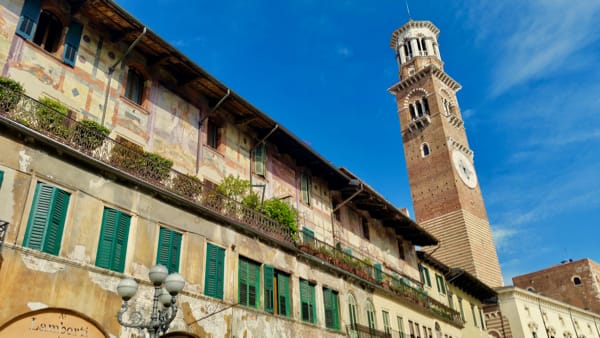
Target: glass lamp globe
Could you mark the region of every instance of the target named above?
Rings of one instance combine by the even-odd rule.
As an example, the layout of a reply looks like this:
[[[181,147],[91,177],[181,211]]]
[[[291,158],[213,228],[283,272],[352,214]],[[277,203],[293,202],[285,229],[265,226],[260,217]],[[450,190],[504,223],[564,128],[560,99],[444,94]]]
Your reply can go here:
[[[178,273],[174,273],[169,275],[168,275],[165,280],[165,286],[166,290],[171,294],[169,295],[175,296],[184,289],[185,282],[184,278],[179,274]]]
[[[173,298],[165,288],[162,288],[161,293],[159,296],[159,301],[163,306],[167,308],[171,306],[171,302],[172,298]]]
[[[120,281],[117,287],[117,292],[125,302],[132,298],[135,294],[137,290],[138,286],[135,280],[131,278],[125,278]]]
[[[163,265],[158,264],[151,268],[149,272],[149,278],[151,282],[152,282],[154,286],[158,286],[162,284],[167,276],[168,272],[167,268]]]

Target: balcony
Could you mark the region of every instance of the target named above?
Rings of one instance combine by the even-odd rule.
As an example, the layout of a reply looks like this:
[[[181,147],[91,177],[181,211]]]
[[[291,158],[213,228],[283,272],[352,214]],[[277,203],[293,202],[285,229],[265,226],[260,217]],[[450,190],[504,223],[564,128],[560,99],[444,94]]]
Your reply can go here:
[[[369,258],[359,258],[349,253],[344,252],[342,248],[332,246],[322,241],[318,240],[309,234],[303,233],[301,241],[298,245],[300,250],[325,262],[332,266],[345,272],[351,274],[361,282],[366,282],[378,288],[383,291],[398,298],[404,303],[412,307],[429,313],[436,317],[453,325],[462,327],[464,325],[459,313],[440,302],[428,296],[426,292],[408,278],[395,273],[391,274],[383,271],[381,267],[377,267],[373,265]]]
[[[259,212],[204,186],[197,178],[172,169],[153,154],[144,152],[140,147],[136,147],[127,142],[119,142],[107,137],[79,122],[26,95],[13,91],[7,87],[1,87],[0,92],[0,123],[11,127],[30,137],[54,146],[59,152],[68,154],[97,168],[149,188],[170,199],[174,197],[190,202],[199,207],[203,213],[228,221],[252,233],[256,233],[282,244],[293,247],[295,235],[285,226]]]

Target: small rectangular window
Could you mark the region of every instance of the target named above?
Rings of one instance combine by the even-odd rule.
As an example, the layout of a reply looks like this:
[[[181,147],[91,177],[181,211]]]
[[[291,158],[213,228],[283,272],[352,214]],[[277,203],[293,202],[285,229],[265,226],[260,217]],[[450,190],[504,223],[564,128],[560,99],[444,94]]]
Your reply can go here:
[[[291,316],[290,309],[291,302],[290,295],[289,274],[276,270],[271,265],[264,265],[263,269],[264,277],[264,282],[265,312],[274,313],[287,317]]]
[[[466,322],[466,320],[465,316],[462,302],[462,298],[458,297],[457,298],[457,302],[459,306],[459,310],[461,317],[462,321],[465,322]]]
[[[473,321],[473,323],[475,327],[478,327],[476,311],[476,308],[472,303],[470,304],[471,308],[472,315]]]
[[[307,174],[302,172],[300,181],[301,185],[301,194],[302,202],[308,205],[310,205],[311,195],[311,177]]]
[[[374,271],[374,275],[375,279],[378,283],[382,282],[383,276],[382,268],[382,264],[380,263],[376,263],[373,265]]]
[[[429,269],[421,264],[420,263],[419,268],[421,273],[421,277],[423,284],[429,286],[427,287],[431,287],[431,282],[430,278]]]
[[[2,186],[4,175],[4,171],[0,170],[0,189]]]
[[[260,296],[259,292],[260,288],[260,264],[243,257],[239,257],[238,282],[239,304],[258,309]]]
[[[219,145],[220,141],[219,136],[219,129],[217,125],[213,121],[209,119],[207,122],[207,145],[213,149],[217,149]]]
[[[442,294],[446,294],[446,289],[443,277],[440,275],[436,273],[435,275],[436,279],[436,284],[438,292],[439,292]]]
[[[384,332],[387,334],[391,334],[392,330],[391,326],[390,325],[389,312],[385,311],[382,311],[382,315],[384,327]]]
[[[266,168],[266,147],[264,143],[261,143],[255,148],[253,152],[254,156],[254,170],[255,174],[262,176],[265,176]]]
[[[140,73],[134,68],[130,67],[128,70],[125,89],[125,97],[129,99],[139,105],[141,105],[143,100],[144,83],[144,79]]]
[[[362,230],[362,234],[365,239],[370,240],[369,223],[367,219],[363,217],[361,223]]]
[[[327,328],[336,330],[340,330],[339,312],[338,297],[338,293],[332,289],[324,288],[323,291],[323,295],[325,318],[325,324]]]
[[[181,233],[162,227],[160,229],[156,263],[166,266],[169,273],[179,272],[179,264],[182,235]]]
[[[225,249],[209,243],[207,245],[206,257],[205,282],[204,294],[211,297],[219,299],[223,299],[224,267]]]
[[[397,240],[398,248],[399,258],[402,260],[406,260],[405,254],[403,241],[400,239]]]
[[[316,318],[315,295],[315,285],[306,280],[300,279],[300,292],[301,314],[301,320],[307,322],[311,323],[316,324]]]
[[[100,237],[96,259],[96,266],[123,273],[124,269],[131,216],[114,209],[105,207],[103,214]]]
[[[54,255],[58,255],[60,248],[70,197],[69,193],[51,185],[39,182],[37,184],[32,207],[30,213],[25,236],[23,246]]]
[[[404,338],[405,332],[404,334],[404,329],[403,318],[399,316],[397,316],[397,323],[400,336],[400,338]]]

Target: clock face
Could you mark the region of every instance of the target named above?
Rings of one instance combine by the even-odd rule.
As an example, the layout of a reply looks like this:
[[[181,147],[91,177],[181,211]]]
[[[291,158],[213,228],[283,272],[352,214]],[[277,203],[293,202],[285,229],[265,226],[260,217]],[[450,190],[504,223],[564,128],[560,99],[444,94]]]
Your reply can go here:
[[[453,163],[458,174],[462,181],[466,185],[470,188],[475,188],[477,185],[477,179],[476,175],[475,170],[471,161],[465,154],[457,150],[453,150],[452,157]]]

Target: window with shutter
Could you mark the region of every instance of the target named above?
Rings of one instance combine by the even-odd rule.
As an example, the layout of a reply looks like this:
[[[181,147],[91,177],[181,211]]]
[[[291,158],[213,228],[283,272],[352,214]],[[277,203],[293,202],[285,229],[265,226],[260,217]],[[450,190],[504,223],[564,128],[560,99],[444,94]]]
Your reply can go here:
[[[239,263],[238,285],[239,299],[238,303],[249,307],[258,308],[259,304],[259,294],[258,294],[260,282],[260,264],[240,256]]]
[[[65,42],[65,46],[63,56],[63,61],[74,68],[77,55],[82,33],[83,27],[80,23],[76,22],[71,22],[68,28]]]
[[[331,329],[338,330],[340,329],[338,303],[338,293],[335,291],[327,288],[323,288],[323,296],[325,316],[325,321],[326,327]]]
[[[182,234],[178,232],[165,228],[160,228],[156,263],[163,265],[168,269],[169,273],[178,272]]]
[[[375,280],[378,282],[382,282],[383,277],[382,270],[382,264],[380,263],[376,263],[372,266],[374,267],[374,272]]]
[[[367,301],[367,305],[366,308],[368,327],[371,329],[376,329],[376,325],[375,312],[373,304],[369,301]]]
[[[303,239],[303,243],[309,245],[314,245],[315,243],[315,238],[314,231],[306,227],[303,227],[302,230]]]
[[[300,182],[301,180],[301,194],[302,202],[308,205],[310,205],[310,199],[311,183],[311,179],[309,175],[305,173],[303,173],[302,172]]]
[[[207,245],[205,278],[205,285],[204,294],[208,296],[220,299],[223,299],[223,291],[224,269],[225,249],[209,243]]]
[[[111,208],[105,208],[103,214],[100,236],[96,260],[96,266],[119,272],[124,272],[124,267],[131,216],[122,212]]]
[[[70,194],[62,190],[51,185],[40,182],[37,184],[32,207],[30,213],[25,236],[23,246],[51,254],[58,255],[60,249],[62,237],[70,196]]]
[[[316,323],[315,293],[315,285],[310,283],[306,280],[301,279],[300,282],[301,313],[301,319],[306,322]]]
[[[290,317],[291,314],[290,309],[291,302],[290,295],[290,287],[289,283],[290,277],[288,274],[276,271],[277,284],[276,297],[278,301],[276,305],[278,313],[283,316]]]
[[[2,186],[4,175],[4,171],[1,171],[0,169],[0,189]]]
[[[273,267],[269,265],[263,265],[264,285],[264,305],[265,311],[273,314],[275,307],[275,284],[274,286],[275,275]]]
[[[71,14],[66,7],[57,7],[48,5],[39,0],[25,0],[16,29],[16,34],[27,40],[31,41],[42,48],[46,51],[60,58],[60,55],[55,55],[59,52],[60,43],[64,40],[64,49],[62,57],[63,62],[73,67],[75,64],[78,50],[83,30],[83,26],[79,22],[71,21],[66,30],[63,23],[68,23],[71,18]]]
[[[266,160],[266,147],[264,143],[261,143],[255,148],[253,153],[254,155],[254,170],[257,175],[265,176]]]

